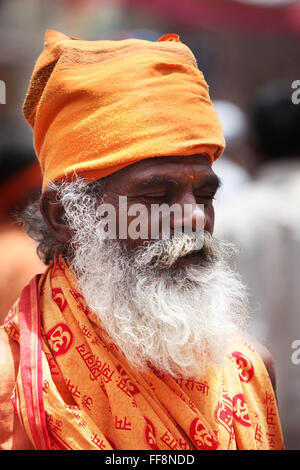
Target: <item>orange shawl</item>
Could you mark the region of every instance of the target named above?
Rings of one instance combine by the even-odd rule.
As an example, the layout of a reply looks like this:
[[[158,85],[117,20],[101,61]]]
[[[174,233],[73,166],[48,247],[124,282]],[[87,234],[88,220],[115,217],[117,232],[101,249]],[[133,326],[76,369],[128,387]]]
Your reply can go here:
[[[247,343],[240,341],[232,347],[222,368],[211,368],[204,377],[194,380],[180,379],[176,380],[151,368],[141,375],[132,369],[120,352],[103,331],[96,316],[89,310],[77,288],[73,274],[62,258],[55,260],[43,276],[34,278],[24,290],[19,301],[11,310],[4,325],[8,334],[20,343],[20,367],[13,395],[13,402],[25,431],[37,449],[137,450],[242,449],[283,449],[283,442],[275,398],[269,377],[261,359]]]

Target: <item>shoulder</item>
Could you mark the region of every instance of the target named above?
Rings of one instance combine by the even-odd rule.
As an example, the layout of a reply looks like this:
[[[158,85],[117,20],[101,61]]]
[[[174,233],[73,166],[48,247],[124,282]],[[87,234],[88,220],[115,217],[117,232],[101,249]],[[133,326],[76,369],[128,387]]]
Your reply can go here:
[[[33,448],[22,427],[13,406],[11,399],[17,376],[19,367],[19,344],[10,337],[6,332],[3,325],[0,328],[0,375],[1,379],[0,384],[0,401],[1,405],[0,410],[0,450],[20,450],[33,449]]]
[[[276,377],[275,366],[273,358],[270,352],[265,345],[264,345],[260,342],[254,337],[250,335],[244,333],[243,338],[249,345],[253,347],[253,348],[260,357],[263,362],[266,369],[270,378],[273,388],[275,395],[276,393]]]
[[[19,363],[19,350],[18,352],[19,345],[8,336],[3,326],[0,326],[0,374],[1,378],[0,387],[0,400],[1,404],[0,413],[0,449],[9,449],[12,443],[12,438],[14,418],[14,409],[11,400],[11,395],[12,395]]]

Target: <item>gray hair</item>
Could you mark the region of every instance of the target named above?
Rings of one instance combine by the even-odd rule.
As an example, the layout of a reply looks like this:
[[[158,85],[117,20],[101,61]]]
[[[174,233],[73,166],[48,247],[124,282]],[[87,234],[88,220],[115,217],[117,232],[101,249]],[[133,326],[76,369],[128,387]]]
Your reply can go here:
[[[49,228],[40,211],[40,201],[41,193],[39,193],[37,198],[30,201],[24,210],[17,218],[28,235],[33,239],[38,242],[37,252],[39,257],[46,265],[49,265],[55,254],[60,254],[70,260],[72,256],[72,247],[71,243],[58,240]],[[71,207],[82,211],[82,207],[86,204],[97,204],[104,194],[104,190],[107,177],[90,183],[82,178],[76,178],[76,180],[70,182],[64,181],[56,183],[49,183],[48,188],[56,191],[56,200],[62,204],[64,212],[62,215],[62,219],[65,224],[69,226],[68,209]]]

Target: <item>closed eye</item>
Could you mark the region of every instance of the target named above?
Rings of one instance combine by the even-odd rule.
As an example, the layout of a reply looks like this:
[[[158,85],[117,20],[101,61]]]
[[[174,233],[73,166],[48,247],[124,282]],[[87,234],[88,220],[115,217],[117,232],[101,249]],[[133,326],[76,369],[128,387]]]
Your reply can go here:
[[[198,200],[202,199],[203,201],[203,199],[208,200],[213,200],[215,199],[215,195],[217,194],[213,193],[215,194],[205,195],[195,195],[195,199]]]
[[[141,196],[146,200],[156,200],[154,201],[166,200],[168,196],[166,196],[168,195],[164,193],[162,194],[145,195]]]

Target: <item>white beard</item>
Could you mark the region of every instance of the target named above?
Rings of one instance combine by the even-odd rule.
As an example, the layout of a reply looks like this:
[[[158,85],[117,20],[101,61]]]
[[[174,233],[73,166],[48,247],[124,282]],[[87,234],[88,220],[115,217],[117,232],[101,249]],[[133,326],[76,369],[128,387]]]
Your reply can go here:
[[[73,202],[71,193],[63,200],[69,225],[73,228],[73,238],[74,256],[71,263],[83,295],[90,309],[96,313],[106,331],[131,365],[141,371],[150,365],[159,371],[177,377],[193,378],[202,376],[208,364],[221,365],[230,342],[245,326],[248,309],[247,295],[245,288],[236,274],[229,267],[226,259],[232,252],[232,246],[213,239],[209,234],[205,234],[203,251],[207,254],[206,261],[198,265],[181,268],[174,266],[175,260],[194,250],[195,240],[189,235],[183,234],[170,240],[160,240],[128,253],[117,240],[105,239],[102,222],[96,221],[94,205],[88,202],[84,208]]]

